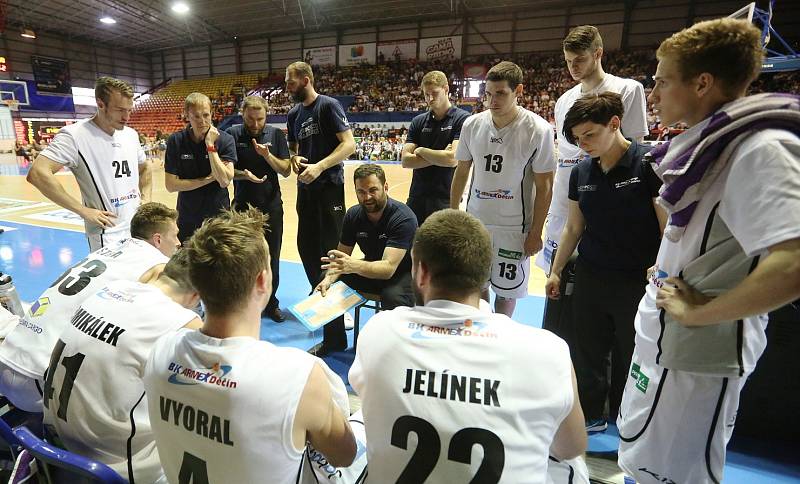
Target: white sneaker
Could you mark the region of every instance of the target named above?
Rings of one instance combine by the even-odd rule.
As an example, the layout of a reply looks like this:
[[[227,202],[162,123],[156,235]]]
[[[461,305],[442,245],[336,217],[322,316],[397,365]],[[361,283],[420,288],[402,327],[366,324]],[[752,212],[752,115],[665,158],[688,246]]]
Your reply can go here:
[[[352,330],[354,327],[355,323],[353,318],[349,312],[345,312],[344,315],[344,325],[346,330]]]

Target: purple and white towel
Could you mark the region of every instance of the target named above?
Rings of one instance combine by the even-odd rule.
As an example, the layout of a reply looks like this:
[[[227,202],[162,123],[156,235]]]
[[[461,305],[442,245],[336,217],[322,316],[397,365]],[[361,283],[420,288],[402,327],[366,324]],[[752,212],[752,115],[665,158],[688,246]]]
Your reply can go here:
[[[781,93],[764,93],[741,98],[727,104],[713,114],[704,129],[687,131],[670,141],[656,147],[647,155],[655,172],[664,181],[657,202],[669,212],[669,219],[665,232],[667,239],[676,242],[681,238],[692,216],[701,197],[727,165],[731,155],[752,132],[767,129],[782,129],[800,135],[800,96]]]

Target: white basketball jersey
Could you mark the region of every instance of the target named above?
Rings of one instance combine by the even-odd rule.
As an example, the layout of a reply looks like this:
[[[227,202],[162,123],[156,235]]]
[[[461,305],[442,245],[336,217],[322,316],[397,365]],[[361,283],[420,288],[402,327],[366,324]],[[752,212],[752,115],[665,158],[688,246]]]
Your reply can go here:
[[[457,160],[471,160],[473,164],[473,173],[467,196],[467,210],[488,226],[519,227],[522,232],[528,232],[533,216],[533,192],[534,188],[533,173],[553,172],[556,166],[552,125],[531,111],[518,107],[518,117],[502,129],[495,128],[490,110],[469,117],[464,122],[456,154]]]
[[[69,167],[75,176],[80,189],[84,205],[95,209],[113,212],[116,216],[113,227],[105,229],[96,225],[85,224],[87,234],[115,234],[124,233],[123,237],[130,236],[130,221],[141,202],[141,195],[139,189],[139,165],[147,160],[140,144],[137,132],[128,126],[121,130],[115,130],[113,136],[110,136],[89,119],[63,127],[41,154],[54,161]]]
[[[349,415],[346,391],[343,382],[320,360],[298,349],[278,347],[268,342],[246,337],[219,339],[207,336],[199,331],[181,330],[174,334],[164,336],[156,344],[147,365],[144,378],[152,426],[165,475],[170,482],[259,484],[264,482],[294,484],[300,475],[304,450],[294,448],[292,432],[297,407],[314,363],[319,364],[326,372],[340,408]]]
[[[197,317],[195,313],[176,303],[155,286],[132,281],[115,281],[83,302],[59,338],[52,355],[49,373],[44,386],[45,423],[52,426],[67,449],[107,464],[131,482],[153,483],[163,474],[151,428],[142,378],[146,361],[155,341],[164,334],[173,333]]]
[[[624,136],[633,139],[645,136],[648,132],[646,116],[646,100],[642,84],[632,79],[622,78],[606,73],[602,81],[593,91],[582,92],[580,83],[570,89],[560,96],[556,103],[554,113],[556,124],[556,136],[558,140],[558,163],[549,213],[566,217],[568,213],[568,188],[571,169],[587,155],[583,150],[567,141],[563,135],[563,125],[567,112],[580,97],[591,94],[596,94],[610,91],[621,95],[624,108],[623,118],[621,128]]]
[[[70,319],[83,301],[114,280],[137,280],[148,270],[156,265],[166,263],[169,259],[157,249],[145,241],[137,239],[126,239],[115,245],[102,248],[89,254],[86,258],[63,273],[34,303],[16,327],[6,337],[0,347],[0,361],[25,376],[36,379],[42,379],[49,362],[51,354],[60,334],[69,324]]]
[[[557,430],[573,406],[570,356],[565,342],[550,332],[522,325],[501,314],[488,314],[476,308],[448,301],[438,300],[413,308],[404,307],[378,313],[361,333],[356,357],[349,374],[350,383],[362,399],[362,408],[366,426],[369,482],[453,482],[546,483],[549,449]]]

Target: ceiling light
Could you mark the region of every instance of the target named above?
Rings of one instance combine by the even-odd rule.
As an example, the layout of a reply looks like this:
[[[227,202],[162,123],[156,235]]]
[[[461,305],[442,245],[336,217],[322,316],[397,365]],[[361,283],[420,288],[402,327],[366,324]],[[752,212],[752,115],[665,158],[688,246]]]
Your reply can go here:
[[[108,16],[104,16],[99,19],[100,21],[101,22],[105,24],[115,24],[116,22],[116,20]]]
[[[186,3],[182,2],[176,2],[172,7],[172,11],[179,14],[184,14],[188,12],[189,11],[189,7]]]
[[[36,35],[34,31],[26,28],[22,30],[21,35],[22,37],[26,38],[35,39]]]

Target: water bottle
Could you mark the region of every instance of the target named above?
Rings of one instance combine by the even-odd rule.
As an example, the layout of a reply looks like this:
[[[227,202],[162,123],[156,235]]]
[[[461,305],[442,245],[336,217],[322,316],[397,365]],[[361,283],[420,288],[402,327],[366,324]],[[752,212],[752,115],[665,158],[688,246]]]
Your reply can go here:
[[[24,317],[24,310],[18,293],[13,283],[12,277],[9,275],[0,273],[0,304],[10,312],[20,317]]]

